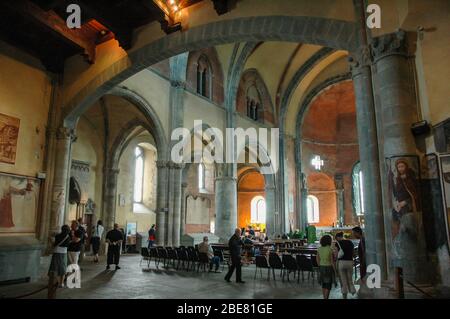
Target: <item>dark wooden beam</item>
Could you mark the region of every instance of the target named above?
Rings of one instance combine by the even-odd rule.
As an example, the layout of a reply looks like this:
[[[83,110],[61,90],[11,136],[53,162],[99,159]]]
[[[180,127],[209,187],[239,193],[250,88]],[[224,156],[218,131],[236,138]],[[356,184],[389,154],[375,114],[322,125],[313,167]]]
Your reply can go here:
[[[218,15],[222,15],[227,13],[233,9],[234,9],[235,6],[237,1],[235,0],[212,0],[214,5],[214,9],[215,9]]]

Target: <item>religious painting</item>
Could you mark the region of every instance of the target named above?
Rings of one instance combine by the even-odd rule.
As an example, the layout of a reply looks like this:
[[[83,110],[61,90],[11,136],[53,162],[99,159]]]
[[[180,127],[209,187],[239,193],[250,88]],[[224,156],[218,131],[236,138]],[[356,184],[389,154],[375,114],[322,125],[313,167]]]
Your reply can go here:
[[[37,213],[39,205],[39,200],[40,180],[34,178],[1,173],[0,174],[0,233],[35,233]]]
[[[444,201],[443,201],[445,209],[446,214],[445,215],[446,219],[447,235],[448,244],[450,250],[450,154],[440,155],[442,182],[442,187],[444,194]]]
[[[418,242],[420,238],[420,227],[422,218],[421,207],[421,201],[419,188],[420,184],[419,158],[416,156],[403,156],[399,157],[392,157],[387,159],[387,166],[388,182],[391,208],[391,213],[392,251],[394,262],[402,260],[407,255],[413,252],[415,248],[414,243]]]
[[[447,243],[447,232],[445,210],[443,204],[443,199],[441,185],[439,165],[438,156],[435,154],[428,154],[423,157],[421,163],[421,187],[422,209],[423,223],[427,250],[430,252],[434,252]]]
[[[0,162],[11,164],[15,164],[17,145],[19,130],[20,120],[16,118],[0,113]]]
[[[137,233],[137,223],[135,222],[127,222],[126,231],[127,237],[130,236],[135,236]]]

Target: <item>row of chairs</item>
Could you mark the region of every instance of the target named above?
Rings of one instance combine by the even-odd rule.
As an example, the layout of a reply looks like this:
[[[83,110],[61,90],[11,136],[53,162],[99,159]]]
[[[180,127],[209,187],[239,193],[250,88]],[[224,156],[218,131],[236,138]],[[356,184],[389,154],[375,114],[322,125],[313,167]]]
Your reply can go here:
[[[192,270],[199,272],[201,268],[205,272],[209,266],[209,259],[206,253],[200,253],[196,247],[189,246],[191,247],[153,247],[151,248],[141,247],[141,257],[140,266],[143,261],[147,261],[147,266],[149,269],[152,259],[156,268],[159,268],[160,263],[162,262],[164,268],[171,267],[177,270],[182,269],[187,271]],[[213,252],[218,256],[223,266],[225,259],[222,251],[218,250]]]
[[[260,255],[255,257],[256,270],[255,271],[255,279],[259,269],[262,278],[262,269],[268,269],[268,280],[270,280],[270,272],[272,272],[273,278],[276,281],[275,270],[280,270],[280,276],[284,282],[284,279],[286,275],[289,282],[291,272],[294,273],[294,279],[298,273],[297,280],[299,283],[300,279],[300,271],[302,275],[302,281],[304,281],[304,272],[308,272],[308,279],[312,276],[314,285],[315,272],[318,271],[318,267],[316,259],[314,255],[307,255],[299,254],[295,256],[288,254],[283,254],[281,258],[277,253],[270,253],[268,258],[265,256]]]

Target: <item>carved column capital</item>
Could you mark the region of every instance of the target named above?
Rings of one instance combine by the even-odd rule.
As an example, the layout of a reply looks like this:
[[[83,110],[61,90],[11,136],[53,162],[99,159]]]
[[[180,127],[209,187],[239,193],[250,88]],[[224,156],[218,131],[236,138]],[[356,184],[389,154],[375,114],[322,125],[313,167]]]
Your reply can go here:
[[[170,80],[170,83],[172,87],[179,89],[185,89],[186,87],[186,82],[178,80]]]
[[[353,76],[360,74],[362,69],[366,67],[370,67],[373,61],[371,53],[370,47],[366,46],[362,47],[361,47],[356,51],[351,53],[348,58],[348,61],[350,65],[350,69],[352,73]]]
[[[408,55],[408,48],[407,33],[403,30],[399,30],[399,31],[392,33],[387,34],[374,38],[371,45],[372,53],[375,60],[376,61],[387,56],[394,55],[401,55],[407,57]]]
[[[168,162],[163,160],[157,160],[156,163],[157,168],[159,169],[163,168],[167,168],[168,166]]]
[[[185,165],[184,163],[178,163],[171,161],[170,160],[167,164],[168,167],[172,169],[183,169]]]
[[[62,126],[58,128],[55,133],[56,133],[56,138],[60,140],[66,139],[69,140],[69,138],[72,142],[76,141],[77,138],[74,132],[74,129],[69,128]]]

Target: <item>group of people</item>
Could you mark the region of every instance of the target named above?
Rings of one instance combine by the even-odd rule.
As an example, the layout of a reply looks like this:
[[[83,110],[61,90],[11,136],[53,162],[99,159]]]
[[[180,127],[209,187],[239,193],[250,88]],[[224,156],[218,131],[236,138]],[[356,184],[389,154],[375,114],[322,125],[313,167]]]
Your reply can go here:
[[[48,273],[49,279],[49,287],[48,298],[54,298],[57,287],[63,287],[67,274],[67,265],[77,265],[80,271],[79,265],[83,260],[86,240],[88,237],[86,229],[81,218],[71,222],[71,226],[65,225],[61,226],[61,232],[55,235],[54,240],[52,257]],[[110,230],[106,235],[106,241],[108,245],[107,264],[106,269],[110,269],[110,265],[114,264],[116,270],[120,269],[119,265],[120,253],[120,249],[123,239],[123,234],[119,229],[119,225],[114,223],[114,229]],[[101,241],[104,231],[103,223],[100,219],[93,228],[91,240],[94,262],[98,264],[98,257]]]
[[[336,285],[336,277],[338,277],[340,282],[343,298],[347,299],[348,293],[356,294],[356,289],[353,282],[354,252],[354,245],[352,241],[344,238],[343,232],[340,232],[335,235],[335,241],[333,246],[333,239],[331,235],[324,235],[320,240],[320,246],[317,255],[317,263],[319,267],[319,280],[322,286],[323,298],[328,300],[333,283]],[[366,273],[365,250],[365,241],[362,229],[359,227],[352,228],[353,237],[360,240],[358,246],[358,255],[360,262],[360,273],[362,284]]]

